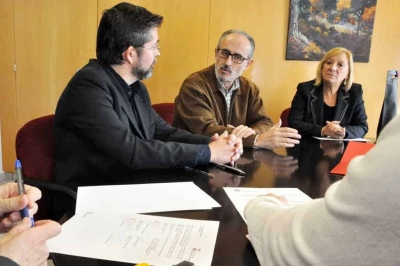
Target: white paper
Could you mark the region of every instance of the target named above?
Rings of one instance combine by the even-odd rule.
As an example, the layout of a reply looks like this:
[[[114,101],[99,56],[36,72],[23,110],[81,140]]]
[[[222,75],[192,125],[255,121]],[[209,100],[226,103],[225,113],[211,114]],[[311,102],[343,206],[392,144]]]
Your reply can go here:
[[[210,209],[214,207],[222,207],[215,200],[208,195],[192,182],[177,182],[173,183],[161,183],[149,184],[127,185],[97,186],[79,187],[77,195],[76,213],[91,211],[105,212],[105,210],[109,213],[143,213],[190,210]]]
[[[296,188],[259,188],[237,187],[223,187],[226,193],[242,217],[247,224],[244,214],[244,209],[247,203],[258,196],[265,195],[269,193],[273,193],[279,196],[284,196],[288,201],[289,206],[293,206],[307,202],[311,200],[311,198],[300,190]]]
[[[192,262],[197,266],[207,266],[211,265],[219,225],[218,221],[209,221],[172,218],[135,214],[101,214],[93,212],[89,212],[75,215],[63,225],[61,234],[47,241],[47,245],[50,252],[85,257],[132,263],[146,262],[152,265],[163,266],[171,266],[185,260]]]
[[[338,139],[327,137],[318,137],[314,136],[312,137],[319,140],[323,140],[340,141],[352,141],[365,142],[363,141],[367,142],[369,142],[372,140],[361,138],[345,139]]]

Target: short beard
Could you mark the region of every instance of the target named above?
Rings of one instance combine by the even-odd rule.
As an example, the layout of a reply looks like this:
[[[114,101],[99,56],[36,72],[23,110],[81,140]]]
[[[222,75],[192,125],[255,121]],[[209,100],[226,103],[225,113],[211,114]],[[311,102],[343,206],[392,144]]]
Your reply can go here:
[[[141,62],[140,62],[138,66],[132,69],[132,73],[138,80],[142,80],[150,78],[152,75],[154,66],[156,62],[156,60],[155,59],[151,66],[147,70],[143,69]]]
[[[221,82],[231,82],[231,81],[228,77],[227,79],[222,76],[223,75],[219,76],[218,74],[218,70],[221,68],[216,65],[215,66],[215,73],[216,77],[219,81],[219,82],[223,83]]]

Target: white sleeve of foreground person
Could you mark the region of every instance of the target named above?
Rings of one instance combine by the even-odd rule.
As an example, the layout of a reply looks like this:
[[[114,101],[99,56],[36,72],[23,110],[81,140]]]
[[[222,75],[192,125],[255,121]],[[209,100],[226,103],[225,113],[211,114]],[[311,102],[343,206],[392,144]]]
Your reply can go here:
[[[261,265],[277,265],[281,266],[290,265],[381,265],[400,265],[400,153],[398,149],[398,143],[400,139],[400,117],[398,116],[384,129],[379,138],[378,143],[367,155],[356,157],[349,165],[346,176],[342,180],[335,183],[326,191],[325,198],[312,201],[303,205],[286,208],[275,198],[264,196],[251,201],[245,208],[245,216],[247,220],[249,235]]]

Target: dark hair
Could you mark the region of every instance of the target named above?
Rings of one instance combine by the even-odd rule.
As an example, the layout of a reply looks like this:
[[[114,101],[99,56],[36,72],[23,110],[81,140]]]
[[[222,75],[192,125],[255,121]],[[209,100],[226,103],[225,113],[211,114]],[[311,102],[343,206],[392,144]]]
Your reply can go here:
[[[114,64],[122,64],[123,61],[122,54],[129,46],[140,47],[151,40],[151,36],[149,32],[152,28],[161,26],[163,20],[162,16],[152,13],[145,8],[128,3],[123,2],[118,4],[111,8],[104,11],[98,28],[96,52],[97,59],[103,63],[111,65]]]
[[[255,42],[254,40],[249,34],[242,30],[232,29],[224,32],[221,36],[218,43],[218,48],[219,48],[222,41],[225,37],[231,34],[238,34],[243,36],[247,38],[249,41],[251,45],[249,53],[249,59],[252,58],[255,48]]]

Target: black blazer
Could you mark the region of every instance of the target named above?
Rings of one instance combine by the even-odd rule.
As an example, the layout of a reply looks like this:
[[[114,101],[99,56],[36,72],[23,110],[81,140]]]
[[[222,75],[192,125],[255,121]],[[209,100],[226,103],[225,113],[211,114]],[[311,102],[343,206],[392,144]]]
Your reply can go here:
[[[148,92],[144,84],[142,82],[140,92],[135,95],[133,101],[137,108],[140,121],[143,128],[139,128],[130,103],[120,83],[110,67],[101,64],[96,60],[90,60],[88,64],[76,73],[67,86],[60,98],[56,109],[54,126],[55,148],[54,156],[55,164],[55,178],[58,183],[68,183],[72,186],[83,185],[85,180],[90,184],[101,183],[101,179],[117,180],[122,176],[130,173],[132,177],[134,169],[165,168],[175,167],[184,164],[191,166],[196,165],[198,150],[197,144],[207,144],[211,141],[209,137],[195,135],[183,130],[173,128],[158,115],[152,108]]]
[[[307,82],[299,83],[297,90],[292,102],[291,109],[289,113],[288,122],[289,127],[297,129],[302,136],[321,136],[321,129],[327,124],[323,120],[323,109],[324,103],[322,86],[314,87],[315,79]],[[367,116],[365,111],[362,88],[360,84],[353,83],[351,87],[347,92],[343,89],[338,90],[337,100],[335,110],[334,121],[340,121],[340,125],[346,129],[346,134],[345,138],[363,138],[368,131]]]

